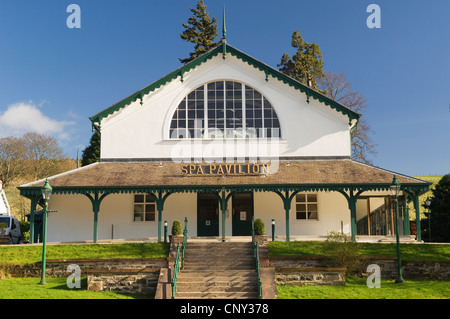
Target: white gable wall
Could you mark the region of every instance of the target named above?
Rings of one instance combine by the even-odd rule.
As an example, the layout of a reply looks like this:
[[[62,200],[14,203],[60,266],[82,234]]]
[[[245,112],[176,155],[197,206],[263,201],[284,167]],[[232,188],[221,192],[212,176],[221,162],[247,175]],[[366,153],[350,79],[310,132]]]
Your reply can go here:
[[[271,77],[266,82],[264,73],[228,54],[225,61],[220,55],[184,74],[184,81],[178,78],[157,89],[144,97],[144,104],[140,105],[140,99],[102,120],[101,127],[101,159],[171,159],[189,154],[184,147],[191,148],[192,142],[176,140],[169,140],[169,126],[174,112],[179,104],[187,94],[201,85],[212,81],[227,80],[245,83],[262,93],[270,102],[277,113],[280,122],[282,138],[276,151],[260,147],[261,140],[228,140],[237,154],[248,156],[254,155],[253,150],[258,149],[258,156],[264,156],[268,152],[274,155],[284,157],[325,156],[350,156],[350,135],[347,117],[310,97],[310,103],[306,103],[306,95]],[[219,140],[204,140],[195,147],[200,147],[202,156],[210,155],[223,156],[215,147],[223,145],[225,141]]]

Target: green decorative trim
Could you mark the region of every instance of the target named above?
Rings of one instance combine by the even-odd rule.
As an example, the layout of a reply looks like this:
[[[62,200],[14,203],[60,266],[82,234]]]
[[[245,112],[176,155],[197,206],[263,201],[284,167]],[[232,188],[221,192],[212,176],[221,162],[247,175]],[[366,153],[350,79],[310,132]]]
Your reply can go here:
[[[360,115],[341,104],[327,97],[321,93],[299,82],[279,71],[263,63],[224,42],[223,42],[213,49],[190,62],[149,85],[115,104],[89,118],[94,123],[100,123],[102,119],[107,117],[139,99],[142,101],[143,96],[149,94],[164,85],[180,76],[183,82],[183,74],[206,62],[222,52],[224,60],[228,53],[265,73],[266,82],[269,75],[307,95],[307,101],[312,97],[348,117],[350,123],[354,120],[358,121]]]
[[[53,186],[53,194],[118,194],[141,193],[156,193],[160,192],[169,193],[193,193],[202,192],[213,193],[225,191],[230,192],[287,192],[285,191],[304,192],[335,191],[341,192],[350,191],[360,192],[369,191],[388,191],[390,188],[390,184],[350,184],[346,185],[328,184],[305,184],[301,185],[222,185],[214,186],[190,185],[184,186],[180,185],[166,186],[93,186],[83,186],[63,187]],[[430,184],[421,184],[401,184],[401,190],[419,193],[429,191]],[[41,194],[41,187],[18,187],[21,195],[28,197]]]
[[[223,41],[222,48],[223,60],[227,59],[226,58],[227,48],[226,42],[224,41]]]

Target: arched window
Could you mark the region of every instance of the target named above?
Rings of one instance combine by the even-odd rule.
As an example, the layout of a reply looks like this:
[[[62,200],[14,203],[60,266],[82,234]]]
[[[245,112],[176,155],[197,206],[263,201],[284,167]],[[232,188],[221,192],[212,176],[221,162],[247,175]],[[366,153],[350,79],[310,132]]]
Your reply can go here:
[[[245,84],[231,81],[217,81],[202,85],[187,95],[178,106],[172,118],[170,126],[170,138],[174,139],[187,138],[281,138],[280,125],[277,114],[267,99],[259,92]]]

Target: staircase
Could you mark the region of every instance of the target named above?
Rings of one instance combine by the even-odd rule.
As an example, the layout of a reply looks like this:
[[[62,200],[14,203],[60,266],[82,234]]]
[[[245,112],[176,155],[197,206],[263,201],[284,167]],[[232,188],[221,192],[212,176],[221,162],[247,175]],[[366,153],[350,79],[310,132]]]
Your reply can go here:
[[[174,298],[181,299],[215,298],[222,299],[256,299],[258,295],[257,276],[253,254],[252,242],[188,242],[186,246],[184,267],[178,275],[177,286],[177,291]]]

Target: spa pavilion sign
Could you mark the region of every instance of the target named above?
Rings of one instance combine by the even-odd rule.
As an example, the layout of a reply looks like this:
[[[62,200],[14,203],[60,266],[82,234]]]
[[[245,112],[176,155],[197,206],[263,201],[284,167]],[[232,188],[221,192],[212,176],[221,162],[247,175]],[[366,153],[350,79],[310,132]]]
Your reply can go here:
[[[161,242],[162,222],[189,219],[188,234],[195,237],[214,236],[249,236],[251,218],[261,218],[266,225],[276,220],[278,237],[286,241],[304,236],[325,236],[333,230],[350,234],[354,240],[361,236],[393,236],[392,209],[389,188],[395,174],[388,170],[353,161],[351,151],[351,131],[357,129],[359,114],[230,45],[224,39],[216,47],[174,71],[91,117],[92,127],[101,133],[101,158],[98,162],[48,178],[54,193],[48,207],[59,212],[48,218],[48,241],[73,241],[111,239],[153,238]],[[395,172],[401,187],[401,235],[411,235],[408,202],[413,201],[418,229],[420,229],[420,213],[419,196],[429,189],[430,183]],[[34,233],[34,218],[42,199],[41,189],[45,179],[19,186],[21,195],[30,199],[31,241]]]
[[[269,164],[265,164],[247,163],[243,164],[239,163],[234,163],[230,164],[219,164],[197,165],[192,164],[190,165],[181,165],[181,173],[188,176],[209,175],[260,175],[269,174]]]

